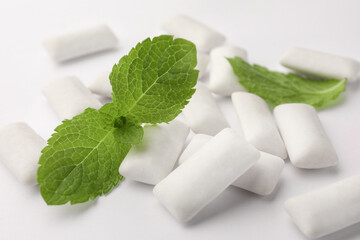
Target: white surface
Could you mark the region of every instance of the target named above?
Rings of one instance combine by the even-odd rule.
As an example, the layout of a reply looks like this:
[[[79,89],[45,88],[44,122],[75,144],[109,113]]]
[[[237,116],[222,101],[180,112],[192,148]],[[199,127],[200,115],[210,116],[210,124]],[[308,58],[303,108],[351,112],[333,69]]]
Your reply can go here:
[[[228,37],[226,43],[245,48],[249,54],[249,60],[273,69],[282,69],[278,61],[282,53],[290,47],[299,46],[337,54],[360,60],[360,33],[359,29],[360,15],[360,2],[356,0],[343,1],[321,0],[241,1],[180,0],[172,1],[97,1],[85,0],[39,1],[14,0],[2,1],[0,9],[1,46],[0,51],[1,76],[0,81],[0,126],[15,121],[25,121],[47,140],[59,122],[40,92],[44,84],[61,76],[76,75],[87,85],[98,72],[109,69],[133,46],[147,37],[161,33],[160,26],[165,19],[179,13],[184,13],[211,26]],[[307,239],[296,227],[284,210],[284,201],[290,197],[312,190],[360,172],[360,87],[359,83],[350,84],[338,105],[321,111],[319,116],[340,158],[338,167],[319,170],[307,170],[297,169],[287,162],[278,186],[274,193],[267,197],[262,197],[234,187],[228,189],[186,225],[179,224],[169,215],[152,195],[152,187],[126,180],[106,197],[101,197],[95,202],[72,206],[47,206],[39,194],[38,187],[22,186],[4,166],[0,164],[0,239],[56,239],[155,239],[196,240],[200,239],[215,240],[221,239],[272,240],[303,240]],[[94,55],[62,64],[56,64],[47,56],[41,44],[44,38],[67,30],[106,22],[119,37],[119,50]],[[356,240],[360,238],[360,224],[323,238],[322,240]],[[239,123],[229,98],[219,98],[218,101],[231,126],[240,131]]]

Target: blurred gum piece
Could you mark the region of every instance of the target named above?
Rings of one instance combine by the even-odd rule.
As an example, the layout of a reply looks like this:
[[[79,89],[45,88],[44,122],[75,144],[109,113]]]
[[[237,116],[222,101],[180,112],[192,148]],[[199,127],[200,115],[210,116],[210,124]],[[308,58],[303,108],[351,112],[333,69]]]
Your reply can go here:
[[[209,57],[208,54],[200,53],[198,51],[197,56],[197,64],[196,69],[200,70],[199,71],[199,74],[198,79],[202,79],[204,76],[206,74],[209,61]]]
[[[96,75],[88,87],[89,90],[93,93],[102,96],[110,98],[112,97],[112,87],[110,83],[110,79],[109,78],[110,72],[106,71],[105,71]]]
[[[0,128],[0,159],[3,163],[15,176],[18,180],[25,184],[31,185],[35,185],[37,183],[36,180],[38,164],[42,149],[46,146],[45,140],[38,135],[32,128],[25,123],[21,122],[17,122],[6,125]]]
[[[230,96],[233,92],[242,91],[246,91],[239,82],[238,77],[234,73],[232,67],[228,61],[227,58],[239,57],[246,61],[247,59],[247,52],[243,49],[237,47],[231,46],[221,46],[214,49],[210,52],[210,66],[211,64],[210,73],[209,89],[214,93],[224,96]]]
[[[108,26],[104,25],[98,25],[92,27],[84,28],[77,31],[69,32],[65,33],[52,37],[48,38],[44,40],[43,44],[49,55],[57,62],[61,62],[87,55],[102,51],[116,48],[118,44],[117,38]]]
[[[352,59],[307,49],[301,48],[291,48],[282,56],[280,62],[283,66],[298,72],[304,73],[306,74],[324,78],[329,78],[341,80],[345,78],[350,82],[354,81],[359,78],[360,68],[360,63]]]
[[[52,108],[57,115],[61,120],[66,119],[70,119],[75,116],[83,112],[86,108],[91,107],[97,109],[99,109],[102,105],[89,90],[83,84],[77,77],[73,76],[67,76],[55,80],[47,84],[43,89],[43,93]]]
[[[162,27],[166,32],[175,36],[189,40],[195,44],[198,51],[209,52],[213,48],[223,44],[225,41],[225,37],[221,34],[206,26],[186,16],[182,15],[178,15],[169,19],[164,23]]]

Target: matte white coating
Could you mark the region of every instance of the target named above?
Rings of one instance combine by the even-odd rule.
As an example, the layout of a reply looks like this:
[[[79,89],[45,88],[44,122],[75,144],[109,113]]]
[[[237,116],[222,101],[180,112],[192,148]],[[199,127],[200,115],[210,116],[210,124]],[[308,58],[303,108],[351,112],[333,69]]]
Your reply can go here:
[[[274,115],[287,150],[290,159],[293,165],[300,168],[305,168],[312,169],[323,168],[333,166],[338,163],[338,157],[322,125],[315,109],[310,105],[298,103],[292,103],[288,104],[283,104],[274,108]]]
[[[260,152],[260,158],[258,162],[254,164],[251,168],[238,178],[232,185],[249,191],[261,195],[267,195],[271,194],[274,190],[280,178],[283,169],[285,164],[283,160],[278,157],[264,152]]]
[[[282,159],[278,157],[264,152],[260,152],[260,159],[248,170],[236,180],[232,185],[249,191],[261,195],[268,195],[272,193],[276,186],[278,182],[283,169],[285,163]],[[208,135],[198,134],[192,138],[190,143],[185,149],[183,153],[179,159],[179,164],[183,163],[192,157],[199,152],[199,151],[212,137]]]
[[[106,71],[105,71],[96,75],[88,87],[89,90],[93,93],[106,97],[111,98],[112,96],[112,87],[110,83],[110,79],[109,78],[110,72]]]
[[[285,208],[287,212],[298,227],[308,238],[318,238],[345,228],[357,223],[360,223],[360,175],[357,175],[305,194],[288,199],[285,203]]]
[[[186,119],[188,126],[196,133],[201,133],[211,135],[215,135],[223,129],[229,127],[229,125],[212,95],[210,91],[204,83],[198,82],[196,86],[196,91],[192,97],[189,103],[184,107],[183,113]]]
[[[286,67],[296,71],[315,76],[326,78],[333,78],[341,80],[347,78],[349,82],[354,81],[359,78],[360,68],[360,63],[352,59],[347,58],[330,54],[302,48],[291,48],[283,55],[280,61],[281,64]]]
[[[266,152],[279,157],[283,159],[287,159],[287,152],[283,141],[281,137],[272,114],[269,109],[267,103],[260,97],[256,95],[246,92],[236,92],[232,94],[232,101],[237,114],[246,140],[257,148],[261,151]]]
[[[225,42],[225,36],[202,24],[186,16],[181,15],[177,15],[167,20],[162,26],[164,30],[170,34],[174,35],[176,37],[180,37],[188,40],[192,42],[196,45],[198,51],[208,52],[213,48],[219,46]]]
[[[66,119],[70,119],[76,115],[84,111],[86,108],[91,107],[97,109],[101,107],[102,105],[89,90],[83,84],[77,77],[73,76],[67,76],[55,80],[46,85],[43,89],[43,93],[50,105],[61,120]]]
[[[239,81],[232,68],[230,64],[226,58],[232,58],[236,56],[241,58],[247,61],[247,52],[243,49],[237,47],[231,46],[221,46],[214,49],[210,52],[210,65],[211,63],[210,74],[209,89],[213,92],[220,95],[226,96],[230,96],[233,92],[240,91],[246,91],[239,82]]]
[[[6,125],[0,128],[0,159],[3,163],[15,176],[18,180],[25,184],[33,185],[36,184],[36,179],[38,164],[39,159],[41,154],[41,150],[45,147],[46,143],[32,128],[25,123],[21,122],[17,122]]]
[[[199,71],[198,79],[199,79],[203,78],[207,71],[208,64],[209,62],[209,58],[208,54],[206,54],[198,52],[197,55],[197,64],[196,69],[200,70]]]
[[[125,158],[120,166],[119,171],[125,178],[149,184],[156,184],[168,175],[172,170],[179,156],[180,155],[186,139],[189,133],[189,128],[181,122],[175,120],[168,124],[145,126],[143,139],[141,143],[132,147],[132,148]]]
[[[191,140],[182,153],[178,161],[178,164],[181,164],[187,160],[202,147],[212,138],[212,136],[204,134],[196,134]]]
[[[156,185],[153,191],[158,200],[162,203],[177,220],[184,222],[189,220],[193,217],[204,207],[224,191],[233,182],[259,160],[260,152],[249,144],[235,133],[233,129],[226,128],[210,140],[204,147],[200,149],[200,153],[186,161],[172,172],[164,179]]]
[[[105,25],[99,25],[90,27],[71,32],[66,33],[46,39],[43,43],[45,48],[50,56],[56,61],[60,62],[68,60],[82,56],[106,50],[116,48],[118,41],[116,37],[109,27]]]

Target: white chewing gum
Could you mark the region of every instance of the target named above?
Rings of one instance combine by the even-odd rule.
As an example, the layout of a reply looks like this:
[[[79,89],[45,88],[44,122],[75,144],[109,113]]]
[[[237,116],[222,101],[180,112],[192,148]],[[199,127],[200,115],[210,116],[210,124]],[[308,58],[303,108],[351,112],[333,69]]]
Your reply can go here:
[[[283,169],[285,164],[283,160],[278,157],[264,152],[260,152],[260,158],[258,162],[254,164],[251,168],[238,178],[232,185],[259,195],[264,195],[262,196],[270,195],[274,190],[278,183]]]
[[[247,61],[247,52],[243,49],[237,47],[229,46],[222,46],[214,49],[210,52],[210,63],[211,67],[210,70],[210,74],[209,89],[214,93],[224,96],[230,96],[233,92],[242,91],[246,91],[239,82],[238,78],[235,74],[229,62],[228,62],[227,58],[232,58],[236,56],[241,58]]]
[[[280,61],[283,66],[296,71],[310,75],[325,78],[332,78],[341,80],[345,78],[350,82],[355,81],[359,77],[360,69],[360,63],[352,59],[312,50],[300,48],[291,48],[283,55]]]
[[[0,128],[0,159],[3,163],[13,174],[20,181],[25,184],[31,185],[35,185],[37,183],[36,178],[39,158],[40,158],[42,149],[46,146],[45,140],[40,137],[34,130],[25,123],[21,122],[17,122],[6,125]]]
[[[180,15],[171,18],[166,21],[162,26],[165,31],[177,37],[183,38],[189,40],[195,44],[198,51],[208,52],[213,48],[223,44],[225,41],[225,37],[221,34],[206,26],[186,16]]]
[[[270,110],[266,102],[260,97],[256,95],[246,92],[236,92],[232,94],[232,101],[237,114],[246,140],[253,145],[260,151],[266,152],[279,157],[283,159],[287,159],[287,152],[285,146],[278,129],[276,123]]]
[[[271,194],[274,190],[280,178],[283,169],[285,164],[283,160],[278,157],[264,152],[260,152],[260,157],[258,161],[248,170],[236,180],[232,184],[233,186],[238,187],[243,189],[263,196]],[[200,152],[199,150],[209,141],[212,137],[208,135],[198,134],[193,137],[181,156],[178,161],[179,165],[183,163]]]
[[[198,82],[196,86],[196,91],[192,97],[189,103],[184,107],[183,113],[186,119],[188,126],[196,133],[200,133],[210,135],[215,135],[219,132],[225,128],[230,127],[212,95],[210,91],[204,83]]]
[[[319,238],[335,232],[360,222],[360,174],[346,179],[311,192],[288,199],[285,203],[285,209],[300,230],[305,235],[310,238]]]
[[[43,42],[44,46],[48,53],[55,61],[60,62],[66,61],[71,59],[87,55],[102,51],[116,48],[118,44],[117,38],[108,26],[104,25],[97,25],[99,26],[90,27],[52,37],[47,39]]]
[[[119,171],[125,178],[136,181],[154,185],[163,179],[172,171],[185,143],[187,137],[189,133],[189,128],[181,122],[174,120],[169,124],[165,124],[145,126],[143,139],[141,143],[132,147],[120,166]]]
[[[310,105],[298,103],[291,103],[287,104],[283,104],[274,108],[274,115],[287,150],[290,160],[294,166],[301,168],[314,169],[323,168],[333,166],[338,163],[338,157],[322,125],[315,109]]]
[[[179,165],[186,161],[187,160],[202,147],[212,138],[212,136],[204,134],[195,134],[197,135],[193,136],[191,140],[184,150],[179,158],[178,163]]]
[[[203,78],[207,71],[208,64],[209,62],[209,58],[208,54],[200,53],[198,51],[197,56],[197,65],[195,69],[199,70],[198,80],[199,78],[199,80]]]
[[[86,108],[90,107],[98,109],[103,105],[95,97],[83,84],[77,77],[72,76],[68,76],[57,79],[51,82],[44,87],[42,92],[57,115],[61,120],[66,119],[70,119],[75,116],[83,112]]]
[[[204,147],[199,150],[200,152],[182,164],[156,185],[153,191],[155,195],[158,199],[178,221],[184,222],[188,221],[192,218],[202,209],[219,195],[240,176],[258,161],[260,155],[259,151],[249,144],[234,132],[234,130],[227,128],[222,131],[210,140]]]
[[[106,97],[111,98],[112,96],[112,87],[110,83],[110,79],[109,78],[110,72],[106,71],[105,71],[96,75],[88,87],[88,88],[92,93],[100,95]]]

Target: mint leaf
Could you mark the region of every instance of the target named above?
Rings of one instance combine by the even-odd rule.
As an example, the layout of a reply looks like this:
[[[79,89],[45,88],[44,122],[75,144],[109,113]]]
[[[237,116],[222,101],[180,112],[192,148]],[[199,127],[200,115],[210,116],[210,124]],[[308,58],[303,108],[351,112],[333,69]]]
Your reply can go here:
[[[121,59],[117,65],[114,65],[110,78],[113,91],[113,100],[119,107],[121,115],[140,123],[154,123],[168,122],[172,120],[179,114],[195,91],[193,88],[196,84],[198,74],[198,70],[193,70],[197,64],[196,48],[194,44],[184,39],[173,39],[173,36],[162,35],[151,40],[149,38],[140,43]]]
[[[107,193],[124,178],[119,174],[118,170],[121,163],[133,144],[141,142],[143,131],[142,127],[129,122],[123,117],[115,104],[111,103],[105,105],[99,110],[88,108],[82,113],[70,120],[64,120],[62,125],[58,126],[55,130],[56,131],[48,141],[48,145],[42,150],[42,154],[39,161],[38,175],[37,179],[40,185],[40,191],[47,204],[51,205],[64,204],[69,201],[73,204],[84,202],[90,199],[94,199],[98,196]]]
[[[346,79],[340,81],[338,80],[321,80],[302,76],[292,73],[286,74],[269,70],[264,67],[257,65],[252,66],[245,61],[238,57],[228,59],[233,69],[235,74],[239,79],[240,84],[250,92],[255,94],[261,97],[268,102],[275,105],[286,103],[306,103],[318,108],[330,101],[336,99],[345,88]]]
[[[114,132],[115,138],[119,143],[124,143],[137,144],[141,143],[141,142],[143,135],[143,129],[140,125],[130,122],[124,117],[116,118],[114,124],[115,128]]]
[[[40,158],[37,179],[40,185],[40,191],[47,204],[52,205],[64,204],[68,202],[72,204],[84,202],[107,193],[123,179],[118,170],[121,163],[133,145],[141,142],[143,135],[142,123],[155,123],[168,122],[174,119],[181,111],[195,91],[194,87],[197,81],[198,71],[194,69],[197,64],[196,59],[196,49],[194,44],[184,39],[175,39],[171,36],[160,36],[152,39],[147,39],[135,47],[114,66],[110,78],[113,91],[113,103],[106,104],[99,110],[88,108],[82,113],[69,120],[64,120],[62,124],[56,128],[54,133],[43,150]]]

